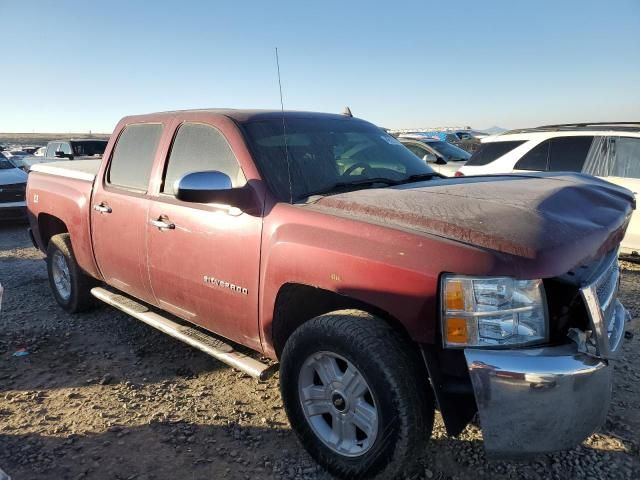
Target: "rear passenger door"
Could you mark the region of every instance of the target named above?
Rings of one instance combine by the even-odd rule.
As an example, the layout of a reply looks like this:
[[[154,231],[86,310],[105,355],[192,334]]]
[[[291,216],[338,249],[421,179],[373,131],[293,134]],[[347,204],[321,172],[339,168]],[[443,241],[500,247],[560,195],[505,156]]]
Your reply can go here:
[[[258,291],[262,213],[248,213],[225,205],[188,203],[175,198],[175,183],[187,173],[215,170],[228,174],[235,188],[246,184],[245,176],[231,145],[215,124],[203,123],[192,121],[178,126],[165,166],[160,192],[150,209],[147,226],[149,273],[154,293],[161,308],[228,338],[249,345],[260,346],[257,321],[258,303]],[[158,227],[157,221],[163,222],[167,227]],[[235,148],[245,148],[242,144]]]
[[[163,131],[163,125],[159,123],[128,124],[121,132],[109,159],[102,181],[96,181],[91,206],[91,220],[94,254],[101,273],[108,284],[149,303],[156,304],[147,274],[146,253],[146,241],[148,213],[150,200],[147,195],[150,177],[156,153]]]

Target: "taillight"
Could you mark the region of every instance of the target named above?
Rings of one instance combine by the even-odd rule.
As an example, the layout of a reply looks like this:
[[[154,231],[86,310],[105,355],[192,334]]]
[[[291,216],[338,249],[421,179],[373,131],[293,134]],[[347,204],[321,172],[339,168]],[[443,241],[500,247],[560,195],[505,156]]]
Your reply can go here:
[[[461,177],[465,175],[460,171],[456,171],[454,175],[456,177]]]

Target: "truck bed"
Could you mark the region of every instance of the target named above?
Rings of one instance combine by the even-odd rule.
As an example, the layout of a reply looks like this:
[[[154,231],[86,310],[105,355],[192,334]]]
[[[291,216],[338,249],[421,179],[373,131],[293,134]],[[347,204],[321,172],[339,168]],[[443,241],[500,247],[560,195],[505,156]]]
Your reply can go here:
[[[91,239],[90,212],[90,205],[94,180],[100,167],[101,159],[62,161],[48,162],[34,165],[31,169],[28,178],[26,196],[32,231],[36,242],[41,251],[46,252],[50,236],[66,231],[73,237],[73,249],[76,260],[84,271],[95,277],[100,277],[93,255]]]
[[[41,163],[33,165],[30,170],[33,171],[53,175],[60,176],[93,182],[101,164],[101,160],[99,159],[91,160],[79,160]]]

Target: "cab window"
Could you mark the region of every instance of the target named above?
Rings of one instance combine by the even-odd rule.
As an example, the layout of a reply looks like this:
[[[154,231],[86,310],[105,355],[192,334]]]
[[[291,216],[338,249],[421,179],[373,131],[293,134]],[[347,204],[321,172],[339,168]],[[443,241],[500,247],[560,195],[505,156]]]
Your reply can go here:
[[[162,134],[163,128],[161,124],[132,124],[125,128],[118,139],[113,153],[107,174],[107,184],[135,191],[146,192],[157,147]]]
[[[185,123],[179,128],[172,146],[161,191],[166,194],[174,195],[176,184],[183,176],[189,173],[214,170],[224,173],[229,176],[234,187],[245,185],[246,180],[237,160],[224,136],[215,128],[209,125],[194,123]]]

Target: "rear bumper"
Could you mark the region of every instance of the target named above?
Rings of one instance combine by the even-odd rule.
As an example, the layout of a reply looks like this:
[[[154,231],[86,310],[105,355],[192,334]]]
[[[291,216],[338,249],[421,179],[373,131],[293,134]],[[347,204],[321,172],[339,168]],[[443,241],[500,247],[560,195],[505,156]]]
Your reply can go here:
[[[579,444],[605,421],[610,399],[613,366],[605,359],[579,352],[576,344],[569,344],[564,346],[516,350],[490,350],[466,349],[465,354],[480,418],[487,453],[499,456],[524,456],[571,448]],[[615,320],[623,331],[627,316],[624,307],[618,302],[615,309]],[[621,340],[611,350],[611,356],[620,350]]]
[[[0,220],[5,220],[26,219],[27,215],[27,211],[26,202],[22,201],[20,202],[16,202],[0,203]]]

